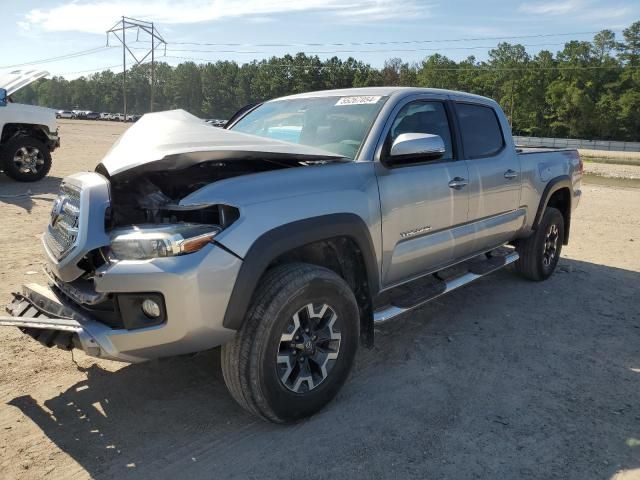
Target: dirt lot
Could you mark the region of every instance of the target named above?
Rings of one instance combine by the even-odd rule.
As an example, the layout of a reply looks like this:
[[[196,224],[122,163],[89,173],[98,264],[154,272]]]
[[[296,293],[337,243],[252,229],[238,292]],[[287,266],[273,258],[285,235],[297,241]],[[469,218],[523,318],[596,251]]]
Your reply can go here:
[[[43,347],[10,328],[0,328],[0,479],[82,478],[349,478],[628,479],[640,477],[640,189],[587,184],[558,273],[546,283],[529,283],[506,271],[496,273],[378,329],[375,349],[361,351],[353,377],[330,407],[310,420],[288,427],[269,425],[244,413],[228,395],[219,370],[219,351],[137,365],[97,361],[76,352],[74,364],[70,353]],[[126,126],[114,123],[63,121],[61,127],[63,147],[55,153],[51,177],[34,185],[20,185],[0,175],[0,304],[24,282],[42,281],[39,239],[61,176],[93,167]],[[31,190],[32,196],[8,197]]]

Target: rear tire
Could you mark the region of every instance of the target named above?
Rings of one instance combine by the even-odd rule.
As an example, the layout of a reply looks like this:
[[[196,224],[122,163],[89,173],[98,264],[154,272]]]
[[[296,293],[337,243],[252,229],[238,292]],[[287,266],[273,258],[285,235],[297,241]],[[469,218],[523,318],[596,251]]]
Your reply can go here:
[[[21,135],[10,140],[2,147],[1,162],[5,173],[14,180],[22,182],[30,182],[37,181],[46,176],[51,167],[52,161],[50,152],[47,146],[40,141],[32,137],[25,135]]]
[[[516,248],[520,256],[519,260],[515,262],[516,271],[522,276],[530,280],[537,281],[545,280],[553,274],[560,257],[564,236],[564,219],[560,211],[549,206],[545,211],[540,223],[534,233],[526,239],[520,240]]]
[[[246,410],[267,420],[278,423],[290,422],[313,415],[331,401],[346,380],[352,367],[359,341],[359,320],[358,307],[353,293],[344,280],[332,271],[322,267],[301,263],[293,263],[276,267],[266,273],[255,293],[245,321],[233,340],[222,346],[222,368],[225,382],[233,398]]]

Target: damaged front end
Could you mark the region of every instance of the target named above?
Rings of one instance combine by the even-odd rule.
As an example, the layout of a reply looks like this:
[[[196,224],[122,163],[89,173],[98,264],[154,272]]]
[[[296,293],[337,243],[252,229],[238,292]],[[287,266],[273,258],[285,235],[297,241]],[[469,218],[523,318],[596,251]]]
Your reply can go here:
[[[226,248],[215,244],[216,235],[228,228],[241,217],[240,209],[223,201],[190,203],[191,194],[213,183],[244,175],[254,175],[274,170],[345,160],[321,150],[211,127],[182,110],[146,115],[127,131],[110,150],[94,172],[75,174],[63,180],[43,240],[47,261],[48,287],[28,285],[15,298],[7,317],[0,317],[0,325],[16,326],[48,346],[77,347],[94,356],[132,362],[207,349],[228,341],[236,333],[222,326],[222,320],[242,259]]]

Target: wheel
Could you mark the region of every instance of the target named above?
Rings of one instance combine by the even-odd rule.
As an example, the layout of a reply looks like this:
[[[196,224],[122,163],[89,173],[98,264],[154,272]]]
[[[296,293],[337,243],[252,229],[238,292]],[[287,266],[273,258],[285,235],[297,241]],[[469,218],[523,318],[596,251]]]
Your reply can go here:
[[[276,267],[267,272],[256,292],[244,323],[233,340],[222,347],[222,369],[226,385],[234,398],[243,408],[267,420],[278,423],[291,422],[314,414],[332,400],[348,377],[357,351],[359,335],[359,320],[358,307],[353,293],[344,280],[332,271],[322,267],[301,263],[293,263]]]
[[[545,211],[541,221],[534,233],[526,239],[520,240],[516,248],[520,257],[515,263],[517,272],[525,278],[536,281],[546,280],[553,274],[560,257],[564,236],[564,218],[559,210],[549,207]]]
[[[52,161],[49,149],[41,142],[33,137],[25,136],[18,136],[8,141],[2,148],[2,163],[5,173],[10,177],[15,180],[23,182],[30,182],[42,179],[50,170]]]

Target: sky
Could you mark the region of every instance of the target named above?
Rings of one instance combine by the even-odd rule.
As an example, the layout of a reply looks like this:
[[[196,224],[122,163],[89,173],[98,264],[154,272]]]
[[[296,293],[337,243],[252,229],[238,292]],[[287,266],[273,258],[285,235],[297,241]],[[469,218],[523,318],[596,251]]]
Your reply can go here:
[[[591,40],[594,32],[607,28],[615,31],[618,38],[622,38],[621,31],[640,18],[640,0],[482,0],[159,0],[0,0],[3,22],[0,32],[0,71],[41,67],[53,74],[72,78],[109,68],[115,71],[122,70],[122,49],[117,38],[110,36],[108,43],[106,33],[123,15],[155,23],[168,47],[157,50],[156,58],[172,65],[191,59],[197,61],[234,60],[239,63],[301,51],[324,58],[335,56],[345,59],[351,56],[380,68],[388,58],[399,57],[408,62],[415,62],[437,52],[458,61],[472,55],[481,60],[501,41],[524,44],[532,55],[543,49],[559,51],[567,40]],[[133,54],[144,56],[148,35],[128,29]],[[20,64],[63,57],[37,64]]]

